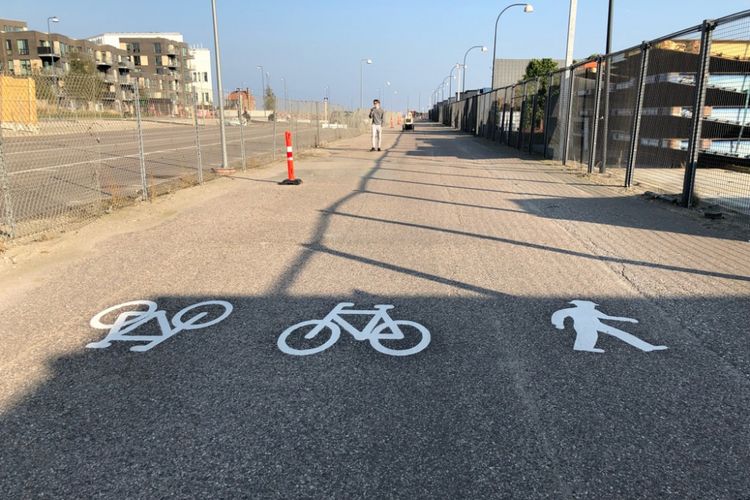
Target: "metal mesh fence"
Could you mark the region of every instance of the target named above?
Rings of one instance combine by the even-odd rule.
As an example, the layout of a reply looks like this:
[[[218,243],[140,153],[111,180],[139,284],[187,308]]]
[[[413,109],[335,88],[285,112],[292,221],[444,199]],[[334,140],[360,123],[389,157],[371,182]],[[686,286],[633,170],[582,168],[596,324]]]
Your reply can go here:
[[[102,75],[46,73],[27,76],[0,76],[0,240],[28,237],[87,221],[117,207],[201,182],[214,176],[212,169],[227,166],[242,170],[285,157],[284,131],[292,130],[295,149],[299,152],[339,139],[356,136],[368,130],[367,112],[348,110],[328,103],[284,100],[277,111],[257,112],[244,99],[229,95],[224,109],[228,164],[223,166],[218,111],[209,105],[198,105],[192,92],[180,81],[158,83],[159,88],[143,88],[137,79],[126,74]],[[392,114],[394,126],[402,122],[399,116]]]
[[[699,145],[699,160],[695,178],[695,193],[702,202],[719,204],[750,215],[750,133],[750,111],[748,107],[750,100],[750,16],[716,26],[710,41],[710,60],[706,82],[705,101],[701,110],[703,120]]]
[[[550,74],[454,102],[437,103],[430,112],[431,119],[515,148],[593,172],[605,172],[628,187],[638,183],[651,190],[677,195],[683,204],[718,205],[736,212],[750,223],[750,10],[739,13],[671,34],[640,46],[584,61]]]

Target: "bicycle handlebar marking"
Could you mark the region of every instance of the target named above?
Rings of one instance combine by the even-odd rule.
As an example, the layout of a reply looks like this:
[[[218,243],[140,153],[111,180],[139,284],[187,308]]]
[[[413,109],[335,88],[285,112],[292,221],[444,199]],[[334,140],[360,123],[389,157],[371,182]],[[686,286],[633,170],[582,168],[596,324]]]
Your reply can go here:
[[[129,351],[138,352],[144,352],[149,350],[182,331],[200,329],[215,325],[228,317],[234,311],[231,303],[219,300],[205,301],[188,306],[182,309],[173,316],[170,323],[165,310],[159,310],[156,302],[145,300],[135,300],[110,307],[100,312],[90,320],[90,326],[97,329],[109,330],[105,338],[97,342],[89,343],[85,347],[100,349],[109,347],[113,341],[138,342],[146,341],[149,343],[131,347]],[[210,305],[223,307],[224,311],[218,318],[198,323],[208,316],[208,312],[199,312],[185,320],[184,315],[200,307]],[[156,318],[161,335],[128,335],[134,330]],[[101,322],[105,316],[120,309],[145,306],[147,310],[132,310],[121,312],[111,325]]]
[[[310,320],[301,322],[287,328],[278,338],[277,345],[280,350],[288,355],[302,356],[316,354],[329,348],[339,339],[342,327],[358,341],[368,340],[372,347],[379,352],[393,356],[405,356],[415,354],[425,349],[429,344],[431,339],[429,330],[421,324],[412,321],[402,320],[393,320],[387,311],[395,307],[391,305],[376,305],[373,310],[365,310],[345,309],[349,307],[354,307],[354,303],[338,303],[326,317],[320,320]],[[303,348],[296,348],[289,345],[290,338],[296,331],[302,333],[301,338],[295,340],[312,340],[326,329],[330,330],[330,336],[325,342],[315,347]],[[406,339],[401,327],[410,327],[417,330],[420,338],[416,345],[403,348],[396,348],[383,345],[380,341],[387,340],[396,341]],[[374,316],[361,331],[341,317],[347,315],[369,315]],[[313,327],[306,334],[300,331],[308,326]]]

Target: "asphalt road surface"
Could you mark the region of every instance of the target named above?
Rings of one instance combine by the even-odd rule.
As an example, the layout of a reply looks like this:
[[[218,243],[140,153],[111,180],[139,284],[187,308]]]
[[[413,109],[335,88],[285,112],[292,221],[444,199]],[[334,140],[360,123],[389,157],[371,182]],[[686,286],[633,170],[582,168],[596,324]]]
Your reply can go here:
[[[13,213],[18,221],[57,213],[65,207],[78,206],[119,196],[134,196],[142,190],[141,170],[137,130],[107,130],[108,122],[83,122],[68,126],[72,133],[67,133],[4,138],[4,160],[13,194]],[[143,134],[143,144],[147,185],[153,186],[162,182],[197,175],[198,153],[195,128],[190,123],[176,124],[146,122]],[[231,166],[241,168],[242,149],[240,144],[244,141],[246,159],[271,159],[275,146],[277,157],[285,155],[284,130],[290,128],[294,131],[293,139],[298,151],[314,146],[318,133],[322,141],[328,141],[348,133],[345,129],[322,129],[317,133],[314,123],[291,124],[279,122],[275,134],[272,123],[252,123],[241,131],[239,126],[227,126],[227,154]],[[199,127],[199,136],[202,166],[205,173],[223,165],[218,124],[210,122]]]
[[[134,207],[88,226],[16,270],[3,267],[0,315],[3,319],[0,358],[0,498],[588,498],[750,498],[750,245],[747,233],[632,195],[438,126],[418,123],[416,132],[386,133],[383,153],[369,153],[367,137],[334,143],[323,157],[298,164],[302,186],[278,186],[279,166],[183,191],[159,205],[168,217],[151,219]],[[105,348],[100,342],[113,330],[92,328],[90,320],[109,307],[135,300],[152,300],[163,314],[105,314],[93,326],[117,325],[123,337]],[[354,303],[360,311],[392,304],[382,328],[367,324],[367,316],[328,315],[340,303]],[[97,240],[73,252],[65,246],[94,234]],[[294,325],[328,317],[323,331],[305,339],[317,323]],[[227,301],[233,309],[218,304],[189,309],[203,301]],[[292,349],[321,350],[304,356],[288,354]],[[150,351],[132,352],[128,348],[152,344]],[[591,301],[610,319],[596,318]],[[119,220],[125,229],[106,233]],[[338,328],[341,337],[325,348]],[[394,324],[405,336],[394,340]]]

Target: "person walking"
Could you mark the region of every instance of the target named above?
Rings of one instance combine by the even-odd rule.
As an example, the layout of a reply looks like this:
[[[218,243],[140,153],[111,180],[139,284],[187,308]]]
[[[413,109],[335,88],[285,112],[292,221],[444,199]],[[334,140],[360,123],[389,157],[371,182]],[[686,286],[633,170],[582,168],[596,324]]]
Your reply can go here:
[[[385,112],[380,106],[380,101],[376,98],[373,102],[373,106],[370,111],[369,115],[372,125],[372,146],[370,151],[381,151],[382,133],[382,129],[384,122]]]

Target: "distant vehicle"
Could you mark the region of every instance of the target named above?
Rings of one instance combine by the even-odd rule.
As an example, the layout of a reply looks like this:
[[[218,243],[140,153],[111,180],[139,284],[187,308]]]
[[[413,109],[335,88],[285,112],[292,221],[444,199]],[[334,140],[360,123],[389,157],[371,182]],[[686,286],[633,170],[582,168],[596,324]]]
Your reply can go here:
[[[407,130],[414,130],[414,118],[411,112],[409,112],[406,117],[403,124],[402,129],[402,130],[406,131]]]

